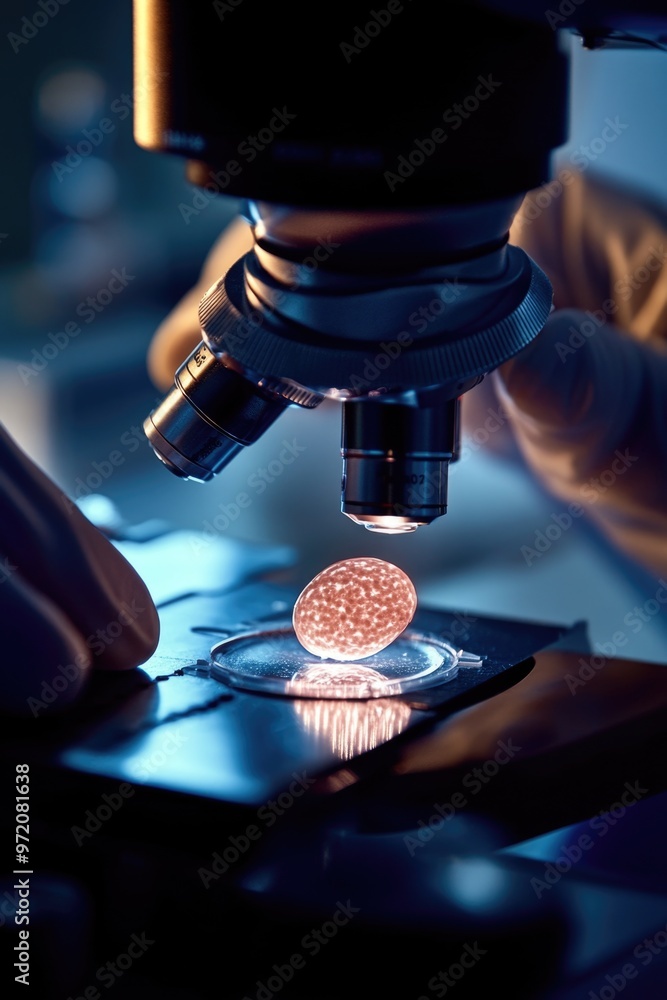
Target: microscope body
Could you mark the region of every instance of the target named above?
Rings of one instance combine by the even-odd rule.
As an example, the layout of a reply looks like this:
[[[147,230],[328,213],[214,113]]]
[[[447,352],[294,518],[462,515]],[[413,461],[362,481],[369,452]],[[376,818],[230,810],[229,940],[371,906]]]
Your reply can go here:
[[[183,0],[135,0],[135,84],[150,96],[136,110],[135,137],[140,146],[185,155],[190,181],[245,201],[245,213],[254,233],[255,247],[208,290],[200,305],[201,344],[177,371],[173,390],[146,420],[145,431],[158,457],[178,476],[206,482],[218,474],[241,448],[255,441],[290,404],[313,409],[327,396],[342,401],[342,511],[374,532],[410,532],[446,513],[448,465],[457,457],[460,396],[535,339],[552,308],[550,281],[525,253],[508,243],[510,225],[526,193],[550,179],[551,154],[567,137],[568,66],[557,27],[577,29],[591,46],[618,35],[627,20],[622,11],[590,2],[574,12],[572,24],[553,25],[533,3],[456,3],[443,9],[393,1],[377,11],[358,4],[329,9],[324,29],[311,5],[270,6],[257,17],[250,4],[187,3]],[[640,21],[660,32],[657,6],[648,4]]]

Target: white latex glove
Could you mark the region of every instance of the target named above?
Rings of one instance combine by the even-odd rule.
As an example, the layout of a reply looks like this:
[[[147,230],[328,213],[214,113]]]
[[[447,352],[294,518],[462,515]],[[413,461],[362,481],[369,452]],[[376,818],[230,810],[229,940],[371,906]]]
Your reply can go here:
[[[60,490],[18,447],[0,424],[0,712],[40,718],[63,709],[77,697],[92,669],[117,670],[131,669],[146,661],[156,648],[159,635],[159,618],[147,588],[129,563]]]
[[[576,174],[547,205],[545,191],[533,192],[525,201],[511,230],[511,242],[522,246],[549,276],[554,287],[554,310],[544,330],[531,345],[494,374],[495,387],[509,416],[520,448],[534,472],[557,499],[556,514],[577,503],[619,549],[657,576],[667,573],[667,228],[657,213],[639,204],[637,199],[616,186],[584,174]]]

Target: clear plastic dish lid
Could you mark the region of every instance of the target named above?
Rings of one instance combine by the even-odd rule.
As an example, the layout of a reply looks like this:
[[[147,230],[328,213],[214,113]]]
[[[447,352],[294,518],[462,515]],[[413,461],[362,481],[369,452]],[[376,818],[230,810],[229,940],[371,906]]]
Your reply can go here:
[[[437,686],[450,681],[456,676],[460,667],[480,667],[484,658],[456,648],[436,635],[408,629],[382,651],[351,663],[322,659],[306,650],[297,639],[291,622],[279,622],[261,630],[236,634],[216,644],[211,651],[211,675],[234,688],[298,698],[339,699],[373,699],[406,694]]]

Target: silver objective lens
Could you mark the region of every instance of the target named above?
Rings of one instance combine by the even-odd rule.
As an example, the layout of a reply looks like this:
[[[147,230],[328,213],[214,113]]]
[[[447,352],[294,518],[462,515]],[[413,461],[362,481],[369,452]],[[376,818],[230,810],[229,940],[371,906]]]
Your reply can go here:
[[[176,372],[174,387],[144,422],[144,430],[157,457],[177,476],[201,482],[211,481],[242,448],[256,441],[286,408],[290,401],[273,394],[226,365],[202,342]]]

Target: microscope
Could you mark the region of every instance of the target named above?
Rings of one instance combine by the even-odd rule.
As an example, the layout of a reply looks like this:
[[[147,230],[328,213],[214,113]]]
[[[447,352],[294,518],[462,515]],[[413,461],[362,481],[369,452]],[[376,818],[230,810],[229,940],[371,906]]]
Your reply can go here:
[[[250,5],[135,4],[136,85],[143,88],[150,79],[164,79],[137,111],[134,137],[145,148],[186,156],[189,180],[245,200],[245,213],[254,233],[254,247],[209,289],[199,305],[202,342],[176,372],[174,387],[144,423],[153,451],[175,475],[203,482],[214,478],[243,447],[253,443],[291,405],[314,409],[326,396],[342,401],[342,511],[353,520],[376,532],[411,532],[446,513],[449,463],[458,457],[460,396],[528,344],[541,331],[551,308],[551,287],[545,275],[522,250],[508,243],[508,230],[526,192],[548,180],[550,152],[565,141],[567,66],[555,33],[546,23],[522,21],[468,3],[443,10],[396,2],[370,13],[363,4],[328,9],[324,28],[312,5],[271,6],[258,17]]]
[[[136,85],[150,95],[137,111],[134,137],[143,148],[185,156],[188,179],[208,190],[243,199],[255,246],[207,291],[198,309],[203,341],[177,370],[173,389],[144,422],[155,455],[177,476],[204,482],[216,476],[243,447],[253,443],[291,405],[314,409],[326,397],[342,402],[342,512],[359,524],[380,533],[409,533],[446,513],[449,463],[458,459],[460,397],[538,336],[551,310],[549,279],[521,249],[508,243],[510,225],[526,193],[549,181],[551,153],[567,139],[568,66],[559,29],[577,30],[589,48],[613,44],[659,44],[659,4],[645,4],[632,18],[622,4],[566,3],[551,12],[531,2],[467,2],[430,6],[396,1],[374,11],[361,4],[328,9],[323,23],[311,4],[272,5],[258,16],[249,3],[188,4],[155,1],[135,3]],[[642,27],[630,34],[633,17]]]

